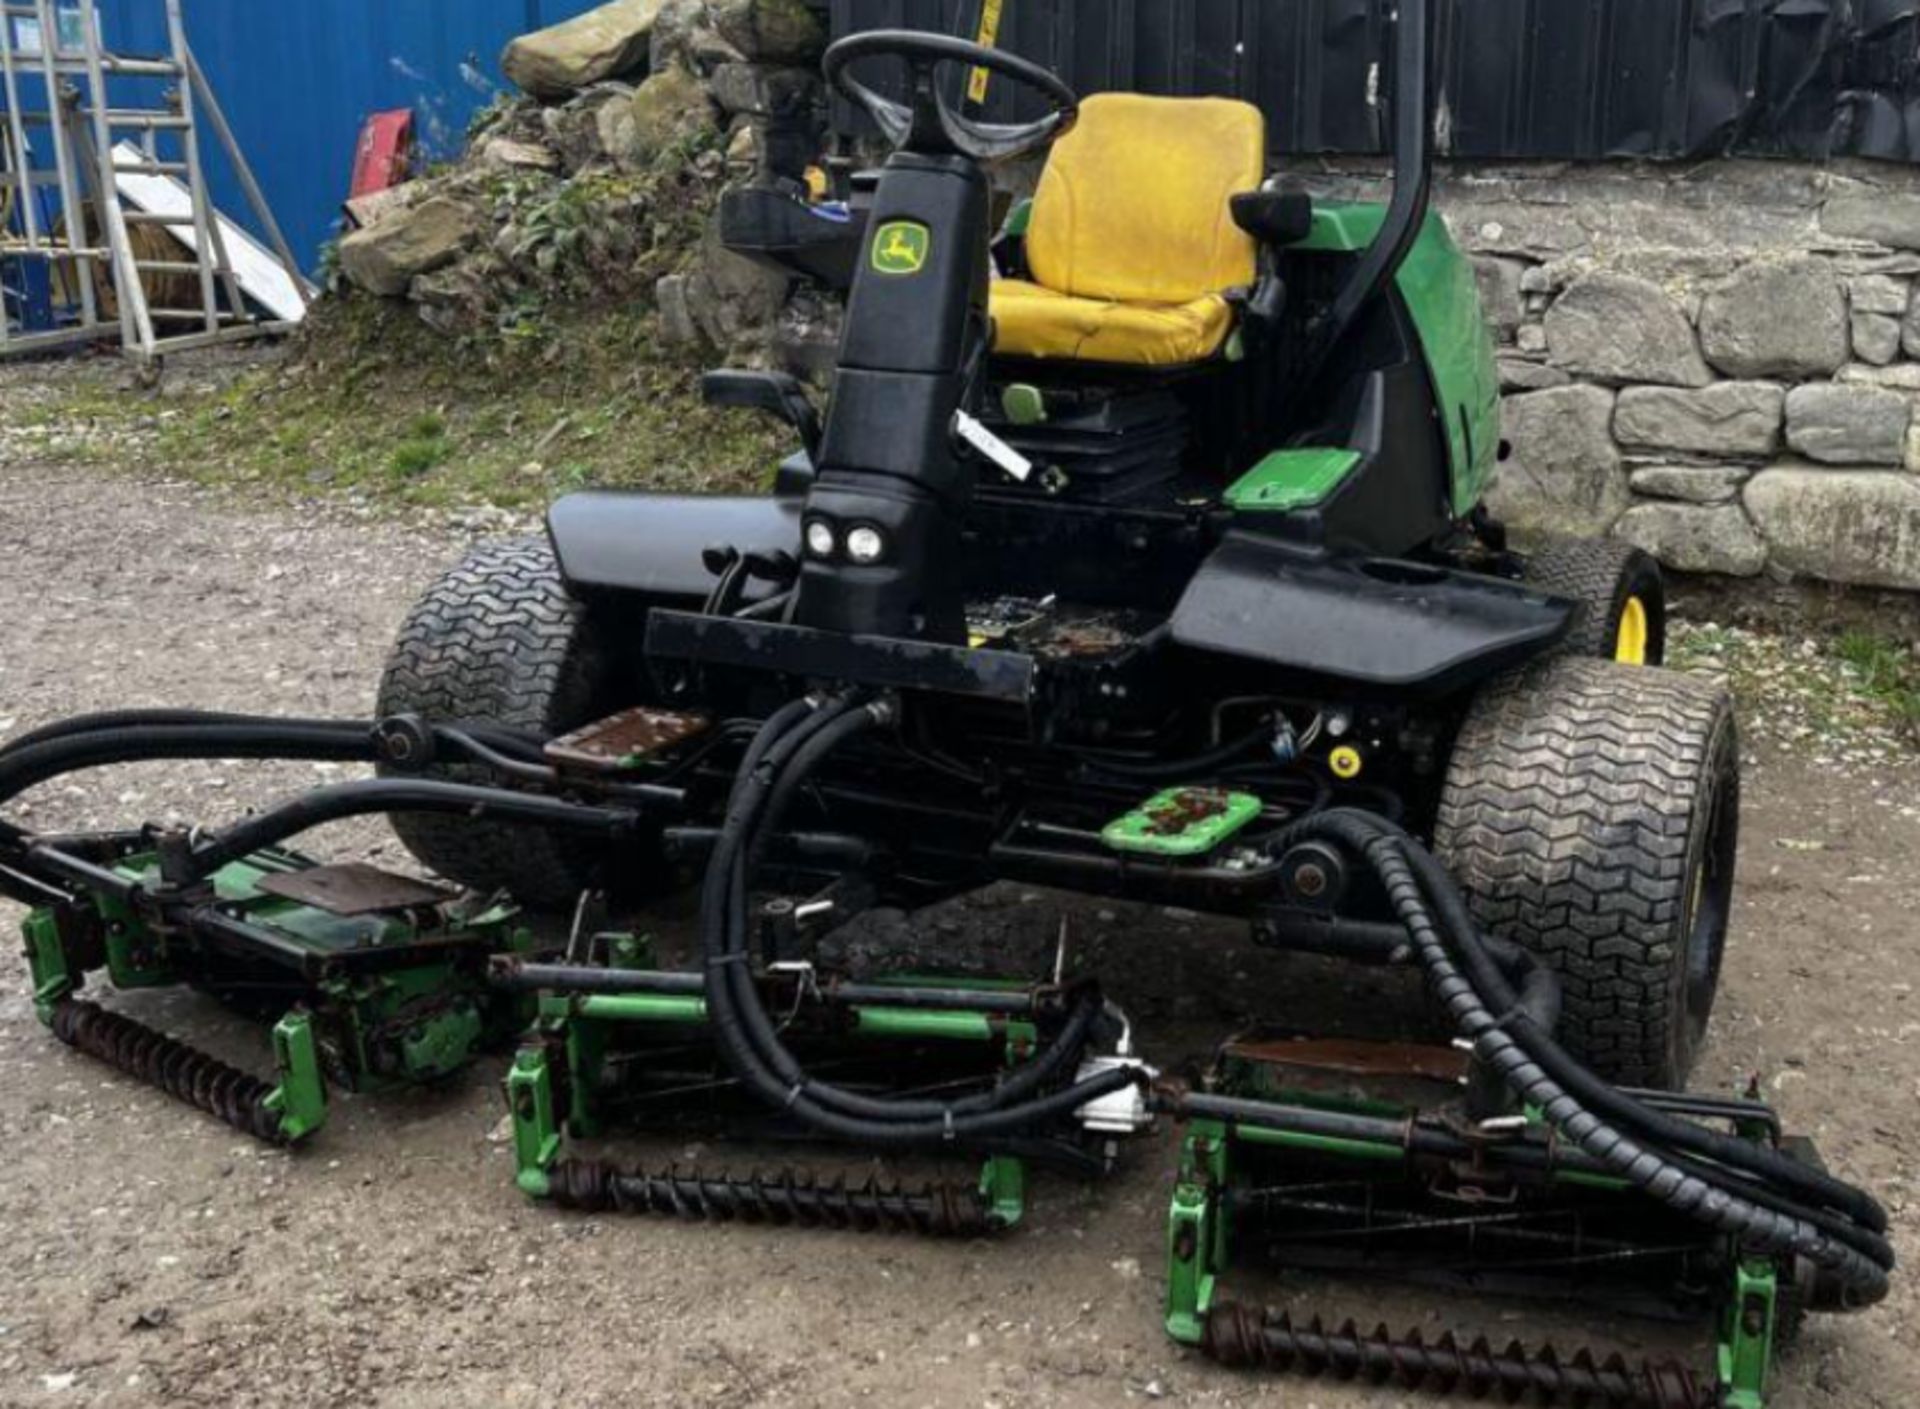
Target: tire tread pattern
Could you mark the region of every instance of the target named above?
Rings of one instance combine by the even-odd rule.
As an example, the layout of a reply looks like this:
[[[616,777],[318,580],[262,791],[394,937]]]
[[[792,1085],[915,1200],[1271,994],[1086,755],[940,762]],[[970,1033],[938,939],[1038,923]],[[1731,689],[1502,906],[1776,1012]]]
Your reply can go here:
[[[1658,564],[1646,553],[1633,545],[1610,539],[1553,538],[1525,559],[1525,585],[1551,595],[1573,599],[1579,604],[1572,626],[1560,646],[1561,653],[1610,660],[1614,657],[1623,582],[1637,579],[1659,584]],[[1664,616],[1664,596],[1649,606]]]
[[[602,711],[607,665],[581,603],[567,592],[550,545],[542,536],[480,543],[426,592],[403,624],[378,690],[379,714],[416,713],[433,720],[486,720],[551,736],[586,723]],[[591,877],[578,839],[547,830],[438,815],[401,813],[393,818],[394,828],[413,855],[437,873],[477,890],[507,889],[525,903],[551,907],[569,904]],[[428,775],[454,781],[497,785],[501,780],[488,769],[469,765],[435,765]]]
[[[1460,882],[1477,919],[1491,931],[1544,955],[1563,977],[1561,1038],[1608,1080],[1650,1086],[1678,1086],[1691,1062],[1693,1042],[1684,1000],[1685,916],[1696,838],[1712,779],[1738,746],[1730,698],[1723,688],[1679,673],[1564,656],[1497,682],[1475,703],[1458,737],[1435,828],[1436,851]]]

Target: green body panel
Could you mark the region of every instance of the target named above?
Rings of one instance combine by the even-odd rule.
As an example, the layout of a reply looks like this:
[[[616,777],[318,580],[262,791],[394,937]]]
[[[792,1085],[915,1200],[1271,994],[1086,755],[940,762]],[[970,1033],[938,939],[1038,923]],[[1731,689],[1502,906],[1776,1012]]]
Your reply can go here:
[[[1001,235],[1010,238],[1023,238],[1029,233],[1035,202],[1029,197],[1016,200],[1009,209],[1001,228]]]
[[[1318,506],[1345,478],[1362,459],[1357,451],[1339,448],[1309,447],[1277,451],[1270,454],[1227,489],[1224,499],[1228,507],[1238,512],[1286,512]]]
[[[1179,858],[1200,856],[1212,852],[1259,815],[1263,804],[1256,795],[1204,788],[1178,787],[1163,790],[1104,828],[1101,835],[1106,846],[1120,851]]]
[[[1397,286],[1415,325],[1445,423],[1451,463],[1453,509],[1464,516],[1478,504],[1494,466],[1500,437],[1499,387],[1493,342],[1487,330],[1471,262],[1458,247],[1439,216],[1430,213],[1397,276]],[[1310,235],[1295,250],[1356,255],[1371,244],[1384,222],[1386,206],[1374,203],[1316,205]]]

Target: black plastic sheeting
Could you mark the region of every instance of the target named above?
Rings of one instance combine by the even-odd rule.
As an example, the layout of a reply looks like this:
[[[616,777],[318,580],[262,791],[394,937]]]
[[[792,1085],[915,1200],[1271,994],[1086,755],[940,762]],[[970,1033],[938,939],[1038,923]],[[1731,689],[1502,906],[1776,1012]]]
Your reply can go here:
[[[1463,157],[1499,159],[1697,158],[1733,154],[1819,158],[1853,155],[1920,163],[1920,0],[1438,0],[1441,149]],[[1083,93],[1120,89],[1159,94],[1236,96],[1263,107],[1276,154],[1374,153],[1382,147],[1389,14],[1400,0],[1005,0],[1001,45],[1052,67]],[[914,27],[971,35],[980,0],[827,0],[834,35],[884,27]],[[1005,118],[1018,110],[1001,91],[990,111]],[[837,121],[849,129],[854,116],[842,105]]]

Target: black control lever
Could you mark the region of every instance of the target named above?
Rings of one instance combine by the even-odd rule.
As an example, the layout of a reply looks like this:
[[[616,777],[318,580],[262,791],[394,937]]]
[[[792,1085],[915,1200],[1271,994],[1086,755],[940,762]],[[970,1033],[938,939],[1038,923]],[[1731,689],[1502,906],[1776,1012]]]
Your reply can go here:
[[[786,373],[752,370],[721,370],[705,373],[700,381],[703,401],[710,406],[753,409],[777,416],[791,426],[799,436],[808,455],[817,458],[822,433],[819,415],[798,379]]]

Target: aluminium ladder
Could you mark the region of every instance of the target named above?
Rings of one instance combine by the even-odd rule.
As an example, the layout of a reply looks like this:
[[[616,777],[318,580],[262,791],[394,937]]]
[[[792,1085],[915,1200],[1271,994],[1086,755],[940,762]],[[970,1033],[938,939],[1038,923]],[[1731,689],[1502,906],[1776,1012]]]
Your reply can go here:
[[[113,338],[137,361],[151,365],[166,353],[286,331],[298,320],[256,314],[230,256],[230,241],[247,238],[222,218],[210,200],[198,126],[203,119],[218,139],[303,308],[310,290],[187,41],[180,0],[162,0],[170,51],[161,57],[130,57],[106,48],[96,0],[0,0],[0,269],[36,261],[69,295],[59,327],[27,330],[24,293],[15,300],[22,317],[10,320],[0,308],[0,356]],[[190,307],[153,307],[144,275],[183,276],[195,292]],[[162,178],[181,199],[137,204],[124,191],[137,178]],[[130,231],[144,225],[168,230],[175,248],[163,259],[136,246]],[[156,84],[169,85],[157,105],[148,96]],[[101,290],[112,290],[113,311],[107,311]]]

